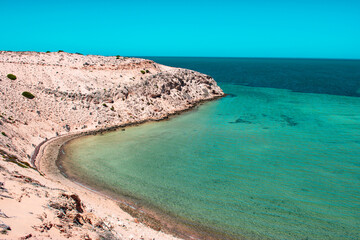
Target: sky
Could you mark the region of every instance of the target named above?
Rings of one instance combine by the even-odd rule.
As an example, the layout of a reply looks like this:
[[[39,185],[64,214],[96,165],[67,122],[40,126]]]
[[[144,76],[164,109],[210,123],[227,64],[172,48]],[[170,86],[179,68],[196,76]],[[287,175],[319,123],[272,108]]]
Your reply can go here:
[[[71,0],[53,1],[29,0],[23,1],[9,0],[0,0],[0,30],[0,50],[25,51],[54,51],[61,50],[86,54],[133,56],[180,56],[213,57],[278,57],[301,58],[333,58],[360,59],[360,0],[249,0],[245,1],[237,0],[206,1],[198,0],[180,0],[96,1],[81,1]]]

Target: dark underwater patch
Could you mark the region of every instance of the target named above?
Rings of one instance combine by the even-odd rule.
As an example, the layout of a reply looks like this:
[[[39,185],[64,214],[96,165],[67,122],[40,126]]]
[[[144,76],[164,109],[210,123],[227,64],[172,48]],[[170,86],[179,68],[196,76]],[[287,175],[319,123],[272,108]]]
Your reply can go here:
[[[281,115],[281,118],[286,122],[288,126],[294,126],[298,125],[298,123],[294,121],[294,119],[286,115]]]
[[[229,93],[225,96],[227,97],[232,98],[234,98],[238,96],[236,94]]]
[[[234,123],[239,123],[252,124],[252,122],[247,120],[241,119],[243,118],[239,118],[237,119],[233,122],[228,122],[233,124]]]

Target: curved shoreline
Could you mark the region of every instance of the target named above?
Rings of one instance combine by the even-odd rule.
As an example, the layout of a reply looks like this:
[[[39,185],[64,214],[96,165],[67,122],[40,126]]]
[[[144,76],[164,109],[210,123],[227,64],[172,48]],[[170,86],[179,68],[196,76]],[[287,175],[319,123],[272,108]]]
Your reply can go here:
[[[0,145],[7,157],[9,153],[18,166],[5,163],[5,168],[21,174],[21,178],[14,178],[10,171],[4,175],[6,180],[13,183],[10,190],[22,200],[24,189],[22,183],[27,175],[39,181],[42,186],[32,185],[28,187],[30,199],[26,198],[31,203],[22,205],[15,199],[4,205],[4,209],[15,218],[6,221],[12,229],[9,236],[19,238],[29,234],[38,238],[45,238],[65,239],[72,236],[76,239],[89,235],[92,239],[110,233],[122,238],[139,238],[174,239],[173,237],[146,227],[121,210],[116,203],[103,196],[89,191],[65,178],[55,166],[60,146],[69,139],[115,130],[126,126],[165,119],[172,115],[188,110],[202,102],[211,100],[225,95],[222,90],[211,76],[192,70],[167,66],[145,59],[114,56],[82,55],[63,52],[22,52],[0,51],[0,76],[3,80],[0,98],[4,103],[1,108],[0,123],[1,132]],[[94,224],[86,222],[86,228],[79,227],[71,214],[64,219],[57,217],[57,208],[49,208],[49,202],[63,203],[67,201],[72,205],[72,200],[55,191],[43,190],[49,186],[61,192],[77,193],[86,205],[86,211],[83,215],[89,214],[97,221],[108,221],[113,227],[112,233],[109,228],[96,227]],[[30,100],[20,94],[25,90],[32,93],[36,98]],[[14,81],[6,77],[10,73],[15,73],[18,81]],[[37,217],[34,213],[49,216],[45,219]],[[31,213],[25,208],[21,208],[26,205],[31,206]],[[56,227],[49,229],[48,224]],[[38,224],[38,228],[33,228],[34,224]],[[40,190],[45,195],[39,195]],[[33,171],[25,168],[37,169]],[[58,221],[62,223],[60,228]]]
[[[71,137],[69,136],[78,137],[92,135],[94,135],[117,130],[121,128],[129,127],[130,126],[134,126],[149,122],[153,122],[166,120],[173,116],[175,116],[185,112],[190,111],[204,103],[216,100],[228,96],[228,94],[224,94],[219,96],[215,96],[207,99],[201,99],[184,109],[181,109],[174,112],[169,113],[159,118],[150,118],[143,120],[131,122],[128,122],[116,125],[106,127],[98,129],[80,131],[72,133],[69,133],[65,135],[59,135],[45,140],[36,146],[32,154],[31,159],[31,164],[39,170],[36,164],[36,160],[41,150],[43,151],[45,150],[41,148],[46,148],[46,145],[51,141],[57,138],[58,139],[65,137]]]
[[[66,143],[72,140],[85,136],[101,134],[106,132],[115,131],[126,127],[139,125],[147,122],[167,120],[170,117],[192,110],[196,107],[206,102],[221,98],[226,96],[226,94],[221,96],[217,96],[207,99],[200,100],[188,107],[175,112],[166,114],[160,118],[156,119],[151,118],[140,121],[130,122],[118,125],[110,126],[105,128],[72,133],[65,135],[57,136],[44,141],[37,146],[32,156],[32,163],[40,173],[51,180],[59,183],[70,191],[72,191],[80,195],[83,200],[87,203],[95,198],[101,198],[102,201],[106,200],[111,202],[117,206],[117,209],[111,209],[125,212],[129,214],[135,219],[145,224],[147,228],[151,228],[157,231],[161,231],[166,234],[171,235],[185,239],[233,239],[233,237],[220,234],[211,229],[207,229],[203,227],[194,226],[193,224],[186,224],[183,222],[176,222],[175,217],[167,215],[160,211],[153,211],[146,208],[137,208],[133,202],[124,200],[121,196],[114,197],[109,194],[98,191],[87,185],[74,180],[66,176],[65,172],[61,170],[60,157],[60,152]],[[162,217],[168,218],[162,221]],[[171,219],[171,223],[167,222]]]

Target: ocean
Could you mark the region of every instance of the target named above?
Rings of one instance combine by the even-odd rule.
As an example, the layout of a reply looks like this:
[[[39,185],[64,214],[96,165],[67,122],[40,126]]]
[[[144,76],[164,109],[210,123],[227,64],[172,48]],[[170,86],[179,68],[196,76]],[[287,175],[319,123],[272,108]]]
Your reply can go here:
[[[247,239],[360,239],[360,61],[349,60],[292,59],[210,58],[182,58],[146,57],[166,65],[187,68],[211,75],[228,95],[221,99],[206,103],[193,110],[172,118],[168,121],[154,122],[128,128],[124,131],[119,131],[76,139],[65,146],[65,155],[61,164],[69,176],[96,189],[104,190],[157,210],[186,224],[215,232],[224,238]]]

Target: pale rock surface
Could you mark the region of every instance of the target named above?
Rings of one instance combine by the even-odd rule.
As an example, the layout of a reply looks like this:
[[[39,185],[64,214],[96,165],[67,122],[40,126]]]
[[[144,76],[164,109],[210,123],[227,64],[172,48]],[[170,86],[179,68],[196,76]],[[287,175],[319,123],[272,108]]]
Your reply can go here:
[[[173,237],[138,223],[129,215],[121,210],[114,201],[80,188],[66,186],[61,181],[42,176],[36,170],[29,167],[40,149],[39,145],[49,139],[55,139],[59,136],[80,132],[104,129],[115,126],[149,120],[159,120],[177,112],[191,108],[201,101],[214,99],[225,95],[211,77],[191,70],[168,67],[146,59],[96,56],[65,53],[12,52],[0,51],[0,146],[0,188],[0,232],[0,239],[65,239],[69,238],[80,239],[169,239]],[[83,212],[77,211],[74,196],[80,196]],[[36,97],[32,100],[21,95],[26,90]],[[17,78],[13,81],[6,76],[13,73]],[[6,230],[7,225],[12,230]],[[22,169],[19,165],[27,167]]]

